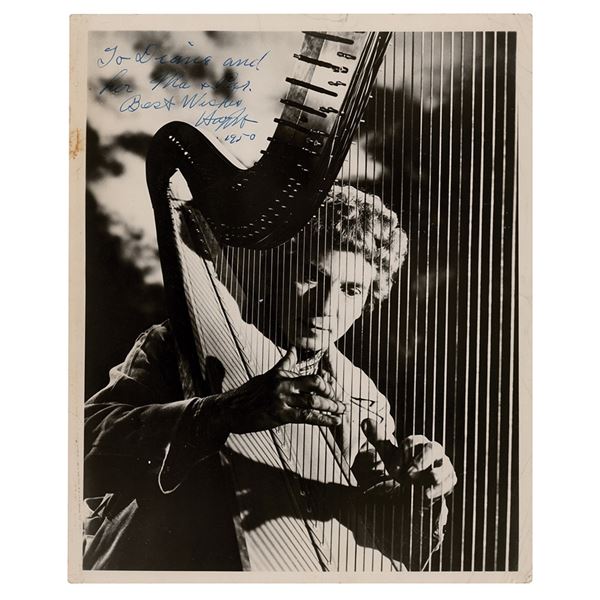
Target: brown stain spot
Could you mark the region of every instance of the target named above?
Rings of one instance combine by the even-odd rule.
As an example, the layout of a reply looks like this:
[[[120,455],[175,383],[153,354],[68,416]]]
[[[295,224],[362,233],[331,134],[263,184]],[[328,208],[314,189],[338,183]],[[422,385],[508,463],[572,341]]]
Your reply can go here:
[[[76,128],[70,131],[69,142],[69,155],[72,160],[76,159],[82,150],[83,148],[83,139],[82,134],[80,128]]]

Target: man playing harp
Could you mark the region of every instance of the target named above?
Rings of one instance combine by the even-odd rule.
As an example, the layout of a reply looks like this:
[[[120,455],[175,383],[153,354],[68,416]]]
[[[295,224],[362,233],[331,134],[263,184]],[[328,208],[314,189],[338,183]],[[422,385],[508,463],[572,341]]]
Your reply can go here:
[[[292,270],[287,283],[273,284],[271,303],[278,306],[276,326],[269,332],[239,318],[239,328],[249,347],[271,344],[282,356],[274,366],[233,391],[204,397],[184,398],[179,380],[177,353],[168,322],[143,332],[122,364],[111,370],[109,385],[87,401],[85,409],[85,494],[93,511],[86,523],[84,569],[228,570],[238,568],[230,493],[217,457],[229,435],[271,429],[287,423],[302,423],[331,428],[340,449],[359,485],[362,503],[384,502],[410,512],[410,525],[397,534],[395,558],[409,569],[421,569],[441,543],[447,512],[444,496],[452,491],[457,477],[441,445],[413,432],[399,432],[399,445],[394,436],[395,427],[388,402],[370,378],[347,358],[335,345],[367,308],[386,297],[407,251],[407,240],[395,215],[375,196],[365,194],[349,186],[334,186],[318,213],[290,245],[282,260]]]

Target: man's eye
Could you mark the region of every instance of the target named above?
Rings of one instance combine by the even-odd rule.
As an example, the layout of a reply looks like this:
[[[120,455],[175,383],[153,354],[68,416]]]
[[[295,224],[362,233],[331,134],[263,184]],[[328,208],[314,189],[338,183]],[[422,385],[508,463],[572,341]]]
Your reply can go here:
[[[363,293],[362,287],[357,285],[346,285],[343,289],[344,293],[349,296],[355,296],[359,295]]]

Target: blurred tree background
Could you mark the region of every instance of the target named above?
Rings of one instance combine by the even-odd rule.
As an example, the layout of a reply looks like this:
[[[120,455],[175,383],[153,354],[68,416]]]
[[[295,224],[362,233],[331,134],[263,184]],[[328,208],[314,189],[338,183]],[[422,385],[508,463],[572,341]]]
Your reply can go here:
[[[99,203],[94,193],[88,186],[86,193],[86,333],[85,388],[86,398],[107,384],[108,370],[124,358],[138,335],[149,326],[166,318],[163,289],[161,283],[148,283],[145,278],[149,267],[139,266],[141,257],[145,252],[158,260],[157,249],[141,243],[143,233],[133,227],[115,220]],[[96,182],[107,175],[118,176],[124,172],[125,167],[116,155],[119,148],[143,158],[151,136],[126,134],[118,137],[109,145],[101,145],[97,131],[88,125],[86,164],[88,182]],[[115,226],[119,228],[119,233],[114,232]]]

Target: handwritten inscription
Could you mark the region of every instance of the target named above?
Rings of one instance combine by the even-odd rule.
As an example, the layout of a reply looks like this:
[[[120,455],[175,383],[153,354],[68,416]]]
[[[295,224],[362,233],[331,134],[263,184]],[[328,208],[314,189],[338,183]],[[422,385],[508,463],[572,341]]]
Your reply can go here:
[[[244,133],[240,135],[232,134],[228,134],[223,141],[233,144],[237,143],[241,141],[247,136],[250,140],[254,140],[256,138],[256,134],[252,133]]]
[[[242,129],[249,123],[257,124],[256,120],[252,119],[247,115],[246,108],[243,107],[227,115],[219,115],[216,110],[210,111],[204,111],[195,124],[196,127],[205,126],[209,127],[214,126],[214,130],[218,131],[222,129],[227,129],[231,127],[239,127],[237,128]]]
[[[238,68],[245,67],[253,69],[259,70],[261,62],[266,58],[270,51],[266,51],[261,57],[251,58],[246,57],[244,58],[237,58],[229,57],[223,62],[223,66],[228,67],[233,67]]]
[[[128,71],[127,69],[121,69],[120,71],[105,83],[98,93],[99,96],[107,92],[114,94],[119,94],[123,92],[129,93],[133,91],[133,87],[124,80],[126,76]]]
[[[124,101],[119,108],[120,112],[128,112],[132,113],[139,110],[154,109],[156,110],[161,109],[165,109],[169,112],[175,104],[175,100],[173,96],[169,98],[163,98],[159,100],[145,100],[140,93],[132,96]]]
[[[252,72],[259,71],[269,58],[270,50],[259,53],[255,56],[215,56],[199,52],[192,40],[187,40],[188,50],[176,52],[166,51],[157,43],[149,43],[139,50],[130,52],[115,44],[107,46],[96,59],[96,64],[101,74],[96,94],[102,98],[119,97],[116,108],[123,115],[147,111],[178,112],[178,117],[182,117],[199,128],[208,128],[214,132],[229,131],[222,141],[232,145],[248,140],[253,141],[257,135],[250,129],[259,121],[248,112],[245,96],[252,93]]]
[[[158,88],[163,89],[172,89],[187,90],[193,88],[221,91],[244,92],[251,91],[251,80],[240,80],[237,73],[226,75],[215,82],[203,81],[195,83],[189,82],[183,75],[176,73],[164,73],[151,79],[149,83],[153,91]]]
[[[241,101],[229,101],[225,100],[217,101],[213,99],[205,101],[194,97],[184,96],[183,100],[179,101],[173,96],[147,100],[139,93],[126,99],[120,106],[119,111],[123,113],[131,113],[141,110],[161,110],[170,111],[177,107],[189,109],[209,107],[200,111],[200,115],[195,122],[195,127],[213,127],[215,131],[232,127],[244,128],[249,123],[256,124],[258,121],[250,117],[247,112],[246,107],[242,105]],[[238,108],[225,114],[218,110],[222,108],[228,109],[233,106]],[[217,107],[210,110],[213,105]]]
[[[120,66],[127,61],[143,64],[154,61],[164,65],[168,64],[173,65],[185,65],[202,64],[207,65],[211,63],[212,59],[210,55],[204,56],[163,53],[159,44],[150,43],[141,51],[137,51],[134,55],[126,54],[121,54],[117,45],[105,48],[104,55],[98,58],[97,62],[98,68],[105,68],[114,62],[116,65]]]

